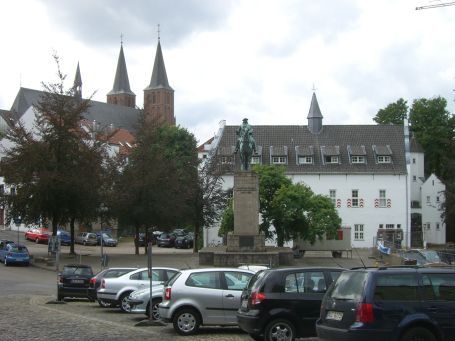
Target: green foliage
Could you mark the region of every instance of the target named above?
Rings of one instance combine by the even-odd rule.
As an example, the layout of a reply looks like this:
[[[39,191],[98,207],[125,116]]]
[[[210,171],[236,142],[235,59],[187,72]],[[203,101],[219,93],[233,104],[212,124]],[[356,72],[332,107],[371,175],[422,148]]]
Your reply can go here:
[[[373,119],[376,123],[381,124],[390,124],[403,125],[403,121],[407,118],[408,107],[407,102],[403,98],[399,98],[395,103],[388,104],[386,108],[380,109],[376,115]]]
[[[227,235],[230,232],[234,231],[234,219],[233,202],[232,198],[230,199],[229,200],[228,205],[224,211],[222,215],[221,221],[221,225],[218,232],[218,236],[223,237]]]

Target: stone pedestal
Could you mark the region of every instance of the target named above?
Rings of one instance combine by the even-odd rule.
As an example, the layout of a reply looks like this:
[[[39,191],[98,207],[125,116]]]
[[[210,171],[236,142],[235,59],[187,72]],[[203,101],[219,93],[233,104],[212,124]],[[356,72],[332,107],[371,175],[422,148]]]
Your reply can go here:
[[[234,174],[234,204],[233,208],[234,214],[234,232],[227,235],[227,252],[265,252],[265,239],[264,235],[259,234],[259,188],[258,175],[251,171],[241,171]]]

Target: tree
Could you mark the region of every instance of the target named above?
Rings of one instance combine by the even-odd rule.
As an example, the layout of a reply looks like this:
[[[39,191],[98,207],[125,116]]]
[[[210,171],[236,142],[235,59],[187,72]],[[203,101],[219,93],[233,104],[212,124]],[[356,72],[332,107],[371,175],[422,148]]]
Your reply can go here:
[[[447,102],[443,97],[435,97],[437,98],[427,99],[423,98],[414,100],[410,112],[410,119],[411,129],[415,137],[425,152],[425,173],[428,177],[432,172],[442,179],[446,179],[451,174],[448,174],[446,165],[455,158],[454,141],[454,117],[446,110]]]
[[[119,224],[133,226],[135,230],[135,237],[137,241],[141,229],[147,230],[153,227],[157,227],[162,230],[168,230],[172,227],[186,225],[191,222],[193,211],[192,201],[195,197],[197,180],[197,163],[196,142],[193,135],[184,129],[179,127],[165,125],[156,127],[143,116],[139,119],[139,128],[137,134],[135,147],[119,174],[114,186],[114,198],[111,203],[119,221]],[[139,253],[137,244],[134,252]]]
[[[79,99],[73,96],[73,89],[65,90],[64,83],[66,76],[62,74],[60,70],[58,57],[54,56],[57,66],[58,83],[43,84],[45,90],[34,108],[37,116],[34,131],[27,131],[21,121],[7,133],[7,139],[12,143],[12,147],[6,150],[0,166],[2,174],[5,178],[5,182],[16,186],[16,195],[8,196],[7,200],[12,214],[16,216],[20,215],[25,223],[34,223],[41,219],[50,219],[52,226],[52,234],[56,235],[58,225],[63,224],[72,218],[82,219],[94,216],[88,212],[88,207],[94,204],[92,194],[98,190],[96,179],[102,158],[99,153],[99,149],[89,142],[79,128],[79,123],[90,106],[90,101]],[[89,159],[90,165],[86,164]]]
[[[228,204],[224,211],[222,215],[220,228],[219,228],[218,232],[218,236],[223,237],[227,235],[230,232],[234,231],[234,219],[233,202],[233,198],[228,199]]]
[[[381,124],[392,124],[403,125],[403,121],[407,118],[408,107],[407,102],[403,98],[399,98],[395,103],[388,104],[385,109],[380,109],[376,115],[373,119],[376,123]]]

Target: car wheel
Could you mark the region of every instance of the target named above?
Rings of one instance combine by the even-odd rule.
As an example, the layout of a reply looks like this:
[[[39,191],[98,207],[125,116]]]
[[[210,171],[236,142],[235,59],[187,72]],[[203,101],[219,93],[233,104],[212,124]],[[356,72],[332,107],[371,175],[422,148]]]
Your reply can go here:
[[[185,308],[175,313],[173,320],[173,324],[174,328],[179,334],[184,336],[189,335],[195,334],[199,328],[201,323],[199,315],[197,311],[193,309],[189,308]]]
[[[420,327],[415,327],[405,332],[400,340],[401,341],[436,341],[436,337],[435,336],[431,331],[426,328]]]
[[[270,322],[267,326],[265,330],[265,335],[264,340],[271,341],[279,340],[282,341],[295,341],[295,329],[293,325],[290,321],[283,319],[278,319]]]
[[[156,298],[152,300],[152,316],[151,314],[152,320],[159,320],[160,318],[160,316],[158,306],[162,301],[162,299],[160,298]],[[149,318],[150,316],[150,302],[147,306],[146,310],[146,314]]]
[[[120,298],[120,309],[124,312],[130,312],[131,310],[131,306],[128,304],[127,299],[131,292],[127,292],[123,294],[122,295]]]
[[[97,300],[99,305],[104,308],[108,308],[112,306],[112,304],[102,300],[99,299]]]

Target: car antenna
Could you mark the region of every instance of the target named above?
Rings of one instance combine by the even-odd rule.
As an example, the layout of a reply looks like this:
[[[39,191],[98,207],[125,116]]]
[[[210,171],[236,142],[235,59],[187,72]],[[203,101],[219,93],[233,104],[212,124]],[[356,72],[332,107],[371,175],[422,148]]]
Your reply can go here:
[[[355,251],[361,262],[363,266],[363,268],[367,269],[366,268],[366,267],[365,263],[364,263],[362,258],[358,252],[356,248],[354,248]]]
[[[333,262],[339,267],[342,268],[344,267],[342,266],[336,261],[335,262],[335,258],[332,257]]]

